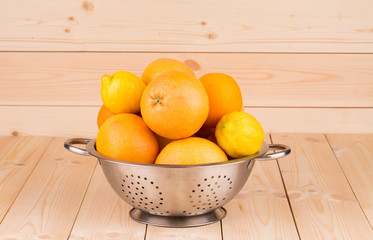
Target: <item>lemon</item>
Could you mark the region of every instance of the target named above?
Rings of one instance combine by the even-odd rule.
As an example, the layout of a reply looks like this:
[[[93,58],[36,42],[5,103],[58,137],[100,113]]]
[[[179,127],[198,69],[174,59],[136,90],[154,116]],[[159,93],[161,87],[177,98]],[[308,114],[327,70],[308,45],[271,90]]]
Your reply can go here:
[[[234,111],[223,116],[219,121],[217,125],[215,133],[218,144],[228,155],[234,158],[238,158],[253,154],[260,150],[264,139],[264,132],[262,127],[258,121],[251,115],[245,112]]]
[[[129,72],[124,71],[120,71],[113,74],[112,76],[108,75],[104,75],[101,79],[101,97],[105,106],[112,112],[116,114],[123,113],[138,113],[140,110],[140,102],[142,94],[146,86],[142,79],[135,75]]]

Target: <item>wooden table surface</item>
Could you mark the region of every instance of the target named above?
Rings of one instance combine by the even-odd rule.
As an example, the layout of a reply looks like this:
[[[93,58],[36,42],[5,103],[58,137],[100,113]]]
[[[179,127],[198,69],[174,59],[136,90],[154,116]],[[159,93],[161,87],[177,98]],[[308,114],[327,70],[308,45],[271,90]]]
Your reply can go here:
[[[267,135],[267,142],[282,143],[289,145],[292,149],[292,154],[279,160],[257,161],[249,179],[239,194],[225,206],[228,212],[227,216],[220,222],[201,227],[177,229],[155,227],[135,222],[129,216],[130,206],[123,202],[112,190],[95,158],[73,154],[63,148],[64,138],[30,136],[0,137],[0,239],[189,239],[352,239],[373,239],[373,134],[365,135],[339,134],[297,134],[284,133]]]

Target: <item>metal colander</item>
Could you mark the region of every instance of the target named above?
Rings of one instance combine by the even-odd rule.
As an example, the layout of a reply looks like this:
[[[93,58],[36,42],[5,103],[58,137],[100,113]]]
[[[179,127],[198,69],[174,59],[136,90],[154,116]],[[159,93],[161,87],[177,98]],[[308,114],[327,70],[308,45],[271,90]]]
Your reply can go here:
[[[281,144],[273,144],[267,145],[264,141],[260,150],[255,154],[243,158],[231,160],[221,163],[197,165],[162,165],[137,163],[113,159],[99,154],[95,148],[95,139],[74,138],[66,141],[63,146],[72,152],[84,155],[91,155],[97,158],[109,183],[115,192],[126,202],[134,207],[130,212],[131,217],[138,221],[156,226],[173,227],[188,227],[209,224],[224,218],[226,211],[222,206],[229,202],[241,190],[249,176],[256,160],[279,158],[290,154],[290,148]],[[274,153],[266,153],[270,149],[281,149],[282,151]],[[79,144],[86,145],[85,149],[74,146]]]

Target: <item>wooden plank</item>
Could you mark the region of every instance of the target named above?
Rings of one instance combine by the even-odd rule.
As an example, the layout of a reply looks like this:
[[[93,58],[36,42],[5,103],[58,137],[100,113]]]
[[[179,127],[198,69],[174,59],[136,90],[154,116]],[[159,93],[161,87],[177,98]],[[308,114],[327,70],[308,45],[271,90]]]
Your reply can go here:
[[[217,240],[222,239],[220,222],[215,223],[208,225],[199,227],[187,228],[164,228],[156,227],[148,225],[146,237],[146,240],[156,240],[160,239],[165,240],[181,240],[188,239],[193,240],[191,239],[212,240]]]
[[[84,156],[79,156],[68,151],[63,148],[63,143],[65,139],[53,139],[37,165],[0,226],[0,239],[67,239],[70,232],[96,163],[95,159]]]
[[[327,138],[352,188],[354,193],[362,208],[371,226],[373,227],[373,173],[373,134],[367,134],[356,135],[346,134],[327,134]]]
[[[48,145],[51,139],[47,137],[30,137],[20,136],[18,137],[0,137],[0,144],[1,145],[0,152],[0,222],[1,222],[21,190],[26,181]]]
[[[299,238],[287,199],[279,170],[276,160],[264,161],[257,160],[249,178],[245,185],[238,195],[230,202],[225,207],[228,213],[225,219],[223,219],[223,229],[224,239],[246,240],[251,239],[299,239]],[[267,134],[265,141],[270,144],[271,142]]]
[[[96,120],[100,106],[85,106],[81,107],[77,106],[5,106],[0,106],[0,116],[8,116],[5,118],[0,118],[0,135],[29,135],[83,137],[95,138],[98,131]],[[245,108],[245,111],[251,114],[260,121],[263,127],[266,132],[310,132],[341,133],[373,133],[373,109],[332,108]]]
[[[348,108],[245,108],[245,111],[255,116],[262,125],[266,132],[275,132],[314,133],[373,133],[373,125],[371,124],[373,121],[373,108],[360,109]]]
[[[185,51],[264,52],[373,52],[372,17],[373,2],[365,0],[336,2],[319,0],[296,2],[290,0],[284,1],[280,4],[274,0],[253,1],[236,0],[232,3],[223,0],[194,2],[165,0],[155,2],[150,0],[136,1],[122,1],[118,0],[102,1],[79,1],[69,0],[53,2],[45,0],[34,2],[22,0],[1,1],[0,8],[1,21],[0,28],[0,50],[15,51],[49,51],[53,50],[68,51]]]
[[[168,57],[178,59],[190,65],[195,71],[198,77],[209,72],[220,72],[228,74],[235,78],[239,84],[242,92],[245,106],[274,106],[293,107],[297,106],[318,107],[373,107],[373,54],[244,54],[222,53],[111,53],[42,53],[38,52],[26,53],[2,52],[0,58],[0,105],[98,105],[102,104],[100,96],[100,79],[102,75],[124,70],[132,72],[139,76],[150,62],[161,57]]]
[[[73,240],[78,239],[95,239],[99,240],[104,239],[125,239],[132,240],[139,239],[143,240],[145,235],[146,225],[138,223],[130,218],[129,213],[132,207],[120,199],[110,186],[103,172],[101,167],[97,165],[90,184],[71,233],[69,239]]]
[[[96,121],[98,112],[100,107],[42,107],[28,106],[6,107],[0,107],[0,116],[8,116],[5,118],[0,118],[0,135],[27,135],[50,136],[88,137],[93,138],[97,136],[98,129]]]
[[[373,231],[365,217],[353,193],[347,180],[324,135],[320,134],[272,134],[273,142],[286,144],[291,147],[292,153],[279,161],[280,168],[289,198],[301,239],[373,239]]]

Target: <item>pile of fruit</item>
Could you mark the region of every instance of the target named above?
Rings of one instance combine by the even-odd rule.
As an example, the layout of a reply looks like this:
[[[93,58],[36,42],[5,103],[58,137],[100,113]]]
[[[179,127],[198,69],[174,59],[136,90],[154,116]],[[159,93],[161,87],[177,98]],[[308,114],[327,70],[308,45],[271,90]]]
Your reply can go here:
[[[249,155],[256,152],[260,149],[264,139],[264,132],[259,122],[251,115],[243,111],[243,104],[241,91],[236,81],[230,76],[220,73],[208,73],[198,79],[190,68],[185,64],[174,59],[160,58],[149,64],[145,69],[141,78],[129,72],[123,71],[117,72],[112,75],[104,75],[101,80],[101,96],[103,103],[98,115],[97,122],[99,129],[96,141],[96,147],[98,152],[106,156],[120,160],[153,164],[201,164],[221,162]]]

